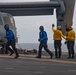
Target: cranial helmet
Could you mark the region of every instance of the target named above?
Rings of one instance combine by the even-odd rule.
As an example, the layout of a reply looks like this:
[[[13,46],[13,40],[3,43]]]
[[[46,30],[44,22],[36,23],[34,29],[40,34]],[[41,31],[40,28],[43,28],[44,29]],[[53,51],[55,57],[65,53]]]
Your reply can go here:
[[[44,27],[42,26],[39,27],[40,30],[44,30]]]
[[[61,29],[61,26],[57,26],[57,29]]]
[[[9,25],[7,23],[4,27],[5,29],[9,29]]]

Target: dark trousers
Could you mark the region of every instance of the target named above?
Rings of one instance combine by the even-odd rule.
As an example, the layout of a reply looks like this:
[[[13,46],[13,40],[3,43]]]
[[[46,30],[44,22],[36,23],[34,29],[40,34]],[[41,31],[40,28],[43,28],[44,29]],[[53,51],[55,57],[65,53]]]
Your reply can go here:
[[[42,48],[44,48],[47,53],[48,51],[48,53],[51,57],[53,54],[48,48],[47,43],[43,42],[41,42],[39,46],[38,57],[41,57],[42,53]]]
[[[61,57],[61,40],[54,40],[54,44],[55,52],[55,57]]]
[[[74,57],[74,47],[75,41],[69,41],[67,42],[68,54],[70,58],[71,56]]]
[[[15,41],[8,41],[6,45],[6,50],[9,50],[12,53],[15,52],[16,56],[19,56],[18,52],[17,52],[16,45],[15,45]],[[10,48],[11,45],[12,49]],[[13,49],[13,50],[12,49]]]

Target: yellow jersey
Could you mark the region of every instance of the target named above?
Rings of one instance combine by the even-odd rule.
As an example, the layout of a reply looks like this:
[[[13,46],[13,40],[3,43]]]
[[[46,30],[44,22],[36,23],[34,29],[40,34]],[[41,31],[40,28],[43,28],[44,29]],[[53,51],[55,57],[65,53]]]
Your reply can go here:
[[[70,32],[69,30],[66,37],[67,41],[74,41],[75,39],[75,34],[74,30],[70,30]]]
[[[55,27],[52,27],[52,31],[54,32],[53,39],[56,40],[62,40],[62,36],[65,40],[65,36],[61,33],[63,32],[57,29],[56,31],[54,28]]]

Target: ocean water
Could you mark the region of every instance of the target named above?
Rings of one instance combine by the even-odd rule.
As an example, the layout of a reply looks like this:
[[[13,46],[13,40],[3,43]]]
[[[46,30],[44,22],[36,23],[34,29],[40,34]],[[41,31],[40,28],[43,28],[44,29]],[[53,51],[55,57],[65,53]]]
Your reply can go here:
[[[30,50],[37,49],[38,50],[39,43],[19,43],[15,46],[20,49],[20,48],[23,49]],[[48,47],[51,51],[55,51],[54,48],[54,44],[52,43],[48,43]],[[68,52],[67,47],[67,45],[63,44],[62,45],[62,52]],[[75,50],[76,48],[76,43],[74,48]],[[76,50],[75,51],[76,53]]]

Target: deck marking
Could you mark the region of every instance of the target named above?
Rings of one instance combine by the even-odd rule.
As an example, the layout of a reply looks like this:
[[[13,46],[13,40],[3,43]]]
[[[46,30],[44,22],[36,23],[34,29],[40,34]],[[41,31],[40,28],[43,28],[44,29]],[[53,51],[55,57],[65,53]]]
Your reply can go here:
[[[24,59],[28,60],[41,61],[51,62],[60,63],[68,64],[72,64],[76,65],[76,61],[72,61],[64,60],[60,59],[62,60],[52,59],[42,58],[40,59],[33,57],[21,56],[20,55],[19,59]],[[0,58],[7,58],[14,59],[14,56],[1,55],[0,54]]]

